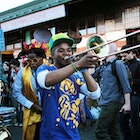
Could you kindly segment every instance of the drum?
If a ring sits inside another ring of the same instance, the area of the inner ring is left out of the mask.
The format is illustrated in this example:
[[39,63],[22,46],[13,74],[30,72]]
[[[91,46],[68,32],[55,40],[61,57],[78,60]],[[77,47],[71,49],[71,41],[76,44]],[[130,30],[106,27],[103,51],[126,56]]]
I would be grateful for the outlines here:
[[11,134],[7,128],[6,127],[2,127],[1,129],[0,127],[0,140],[12,140]]
[[16,120],[16,108],[14,107],[0,107],[0,127],[7,126],[11,126],[15,124]]

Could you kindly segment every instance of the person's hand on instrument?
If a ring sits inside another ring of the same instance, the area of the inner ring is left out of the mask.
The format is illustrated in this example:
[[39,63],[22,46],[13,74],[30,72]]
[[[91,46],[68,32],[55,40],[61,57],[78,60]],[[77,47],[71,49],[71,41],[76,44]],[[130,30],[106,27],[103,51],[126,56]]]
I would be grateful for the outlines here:
[[96,65],[98,61],[99,57],[96,55],[90,54],[92,53],[88,53],[85,55],[80,59],[74,63],[74,64],[78,70],[80,70],[86,68],[94,68]]

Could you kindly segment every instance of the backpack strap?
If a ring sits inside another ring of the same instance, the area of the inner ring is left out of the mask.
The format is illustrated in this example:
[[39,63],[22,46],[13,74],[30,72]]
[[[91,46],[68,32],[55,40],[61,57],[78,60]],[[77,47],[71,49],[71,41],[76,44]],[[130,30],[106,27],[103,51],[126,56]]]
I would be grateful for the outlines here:
[[122,89],[120,81],[116,70],[116,63],[117,59],[114,59],[111,65],[112,73],[116,78],[117,80],[117,82],[119,86],[120,91],[122,92]]
[[[115,59],[114,61],[113,59],[112,66],[112,73],[117,79],[118,80],[119,80],[116,69],[116,63],[117,59]],[[125,66],[127,73],[130,84],[131,83],[132,75],[131,71],[129,69],[128,65],[125,64]]]
[[116,77],[118,76],[116,70],[116,63],[117,59],[114,59],[111,65],[112,70],[112,74]]

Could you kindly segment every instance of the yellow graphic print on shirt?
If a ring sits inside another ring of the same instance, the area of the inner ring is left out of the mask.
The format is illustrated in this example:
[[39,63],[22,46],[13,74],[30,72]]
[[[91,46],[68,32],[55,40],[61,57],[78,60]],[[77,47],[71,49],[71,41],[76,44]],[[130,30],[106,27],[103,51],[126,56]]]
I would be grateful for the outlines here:
[[66,79],[62,81],[60,86],[60,90],[64,93],[59,99],[60,109],[61,107],[60,114],[61,115],[63,119],[70,121],[72,121],[73,124],[77,127],[78,127],[78,124],[77,117],[79,113],[79,109],[80,99],[78,98],[75,100],[70,100],[69,96],[70,94],[74,95],[78,93],[77,92],[75,89],[74,84],[70,79]]
[[70,79],[66,79],[62,81],[60,86],[60,90],[64,93],[69,95],[70,94],[75,94],[73,95],[77,94],[74,92],[76,92],[75,89],[74,84]]
[[80,99],[78,98],[75,100],[70,101],[68,95],[64,94],[59,98],[59,103],[61,108],[60,113],[61,117],[66,120],[71,121],[73,121],[73,125],[74,123],[77,128],[78,126],[77,116],[79,112],[79,107],[78,107],[80,103]]

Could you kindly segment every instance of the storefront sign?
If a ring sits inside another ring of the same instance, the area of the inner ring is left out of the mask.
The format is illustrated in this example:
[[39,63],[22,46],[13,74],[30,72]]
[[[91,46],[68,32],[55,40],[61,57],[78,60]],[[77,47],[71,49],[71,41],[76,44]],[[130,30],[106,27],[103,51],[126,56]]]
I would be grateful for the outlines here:
[[28,15],[18,18],[8,21],[1,23],[1,27],[3,30],[5,32],[21,28],[26,27],[32,25],[33,25],[44,22],[59,18],[64,17],[66,15],[65,11],[65,7],[64,5],[60,5],[58,6],[57,6],[44,10]]

